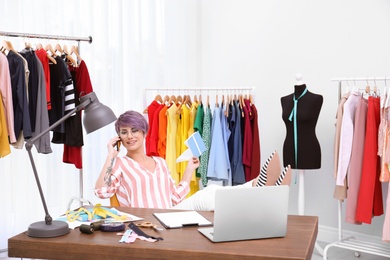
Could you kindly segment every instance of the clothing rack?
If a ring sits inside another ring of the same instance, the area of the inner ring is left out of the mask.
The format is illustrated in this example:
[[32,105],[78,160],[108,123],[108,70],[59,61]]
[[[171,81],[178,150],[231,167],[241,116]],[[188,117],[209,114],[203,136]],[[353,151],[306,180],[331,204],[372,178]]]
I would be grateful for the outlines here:
[[[80,41],[87,42],[90,44],[92,43],[92,36],[84,37],[64,36],[60,35],[38,34],[28,33],[8,32],[4,31],[0,31],[0,35],[7,37],[13,37],[32,38],[47,39],[60,40],[73,41],[77,41],[78,43],[78,50],[80,53]],[[68,207],[69,208],[73,200],[75,199],[80,201],[80,204],[87,202],[87,203],[92,204],[84,199],[83,198],[83,171],[84,170],[80,169],[79,184],[79,188],[80,198],[74,198],[69,202]]]
[[227,94],[226,91],[241,91],[239,92],[245,91],[249,92],[246,94],[251,94],[251,93],[255,88],[256,87],[244,86],[242,87],[188,87],[174,88],[170,87],[166,88],[145,88],[144,91],[144,106],[145,108],[148,104],[147,96],[147,92],[160,91],[168,91],[179,92],[177,93],[192,91],[192,92],[203,93],[207,95],[210,92],[214,92],[225,91],[223,94]]
[[[144,107],[146,107],[148,103],[147,96],[147,92],[158,91],[171,91],[180,93],[181,92],[191,91],[200,93],[204,93],[206,94],[210,92],[227,91],[245,91],[249,92],[254,91],[255,87],[244,86],[242,87],[188,87],[174,88],[170,87],[166,88],[145,88],[144,91]],[[226,94],[228,93],[223,93]]]
[[[330,247],[337,247],[356,251],[355,252],[355,256],[358,257],[360,256],[360,252],[364,252],[370,254],[387,257],[390,257],[390,242],[388,245],[376,243],[371,241],[360,240],[352,236],[347,237],[343,239],[342,230],[342,202],[340,199],[338,202],[338,241],[332,243],[327,245],[324,249],[323,259],[326,260],[327,258],[327,252]],[[368,82],[369,81],[384,81],[386,82],[390,77],[367,77],[365,78],[361,77],[356,78],[332,78],[331,81],[334,82],[338,82],[338,89],[339,101],[342,97],[342,83],[345,82],[348,84],[348,82],[364,81]]]

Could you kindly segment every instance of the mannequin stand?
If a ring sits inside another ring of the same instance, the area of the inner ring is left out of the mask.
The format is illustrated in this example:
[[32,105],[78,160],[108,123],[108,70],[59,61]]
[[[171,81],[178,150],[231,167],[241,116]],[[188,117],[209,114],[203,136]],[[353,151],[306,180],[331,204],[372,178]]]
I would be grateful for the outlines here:
[[[299,178],[298,183],[299,187],[298,194],[298,214],[300,215],[304,215],[305,209],[305,198],[304,183],[304,179],[305,171],[303,170],[298,170],[299,172]],[[316,241],[315,246],[316,249],[320,254],[322,257],[324,252],[323,250]]]

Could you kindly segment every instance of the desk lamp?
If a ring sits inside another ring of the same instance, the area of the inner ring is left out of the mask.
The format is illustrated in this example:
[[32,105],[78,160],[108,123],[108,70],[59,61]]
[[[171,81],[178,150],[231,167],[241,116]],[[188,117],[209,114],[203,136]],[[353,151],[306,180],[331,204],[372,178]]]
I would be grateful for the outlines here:
[[100,103],[95,93],[91,91],[89,94],[85,95],[80,98],[80,104],[67,114],[49,127],[33,138],[27,140],[25,146],[28,153],[33,170],[40,195],[45,212],[45,220],[33,223],[28,227],[27,235],[31,237],[52,237],[61,236],[69,233],[70,232],[68,224],[65,221],[53,220],[48,211],[47,206],[39,179],[37,171],[31,151],[34,142],[63,122],[80,110],[84,109],[83,124],[87,134],[99,129],[111,123],[116,120],[116,117],[110,108]]

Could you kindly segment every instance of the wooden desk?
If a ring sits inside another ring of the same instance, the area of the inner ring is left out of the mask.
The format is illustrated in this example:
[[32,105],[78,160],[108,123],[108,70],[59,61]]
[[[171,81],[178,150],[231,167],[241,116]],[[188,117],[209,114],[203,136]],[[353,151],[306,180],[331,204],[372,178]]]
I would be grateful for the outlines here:
[[[248,259],[311,259],[318,231],[318,217],[312,216],[301,216],[289,215],[288,221],[287,237],[267,239],[217,243],[211,242],[197,231],[197,227],[189,227],[178,229],[169,229],[157,232],[151,229],[143,229],[148,235],[160,236],[165,239],[154,243],[138,240],[132,244],[118,243],[121,237],[113,233],[96,231],[92,234],[83,234],[78,229],[72,230],[68,235],[52,238],[34,238],[27,236],[25,232],[8,239],[8,257],[48,259],[133,259]],[[161,225],[151,213],[157,212],[166,212],[166,210],[128,208],[117,208],[121,210],[143,218],[148,221]],[[213,212],[199,212],[206,218],[213,222]]]

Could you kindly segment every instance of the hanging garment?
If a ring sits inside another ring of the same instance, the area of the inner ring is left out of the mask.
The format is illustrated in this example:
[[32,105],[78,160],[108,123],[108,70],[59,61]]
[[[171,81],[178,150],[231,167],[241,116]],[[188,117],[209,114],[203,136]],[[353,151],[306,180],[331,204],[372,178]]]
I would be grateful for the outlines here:
[[379,180],[379,162],[377,153],[378,149],[378,130],[380,118],[380,99],[370,96],[368,100],[367,120],[366,127],[366,134],[364,142],[364,158],[362,168],[362,173],[358,198],[358,202],[356,212],[356,220],[364,223],[371,224],[372,216],[378,216],[383,214],[383,210],[382,191],[381,184]]
[[[344,105],[348,98],[350,92],[347,92],[340,101],[338,107],[336,115],[335,133],[334,144],[334,169],[333,176],[336,181],[337,179],[337,174],[339,155],[340,143],[341,129],[342,125],[343,111]],[[334,194],[333,196],[334,198],[342,200],[346,198],[346,179],[343,186],[335,185]]]
[[158,140],[159,130],[161,126],[159,121],[160,117],[160,111],[166,106],[163,104],[159,104],[153,116],[152,125],[151,123],[152,127],[148,129],[149,141],[149,151],[148,153],[149,155],[158,156]]
[[206,187],[208,181],[207,176],[207,172],[209,160],[210,147],[211,143],[211,126],[213,118],[212,117],[211,109],[210,109],[208,105],[205,110],[202,132],[202,140],[204,141],[206,149],[204,153],[202,155],[200,159],[200,166],[198,167],[199,171],[198,171],[201,177],[201,179],[203,187]]
[[[0,158],[5,156],[11,153],[11,151],[8,139],[8,133],[5,113],[3,106],[4,105],[0,105]],[[0,102],[3,98],[1,92],[0,93]]]
[[[50,95],[52,109],[49,112],[49,118],[50,126],[56,122],[61,119],[64,115],[64,79],[63,75],[64,71],[64,66],[66,66],[60,56],[56,56],[55,59],[58,64],[49,64],[50,68],[50,88],[51,86]],[[53,133],[65,133],[65,124],[61,124],[53,129]],[[58,142],[61,143],[63,142]]]
[[176,138],[178,126],[178,120],[179,116],[177,112],[178,108],[176,104],[172,104],[167,110],[168,115],[167,118],[167,138],[166,143],[167,141],[166,152],[166,159],[168,167],[174,180],[178,183],[180,182],[179,176],[177,172],[176,163],[176,154],[177,156],[176,149]]
[[[195,117],[194,126],[194,131],[198,131],[201,136],[203,136],[203,129],[204,117],[205,113],[203,103],[200,103],[197,108],[196,119]],[[199,170],[199,166],[196,170],[196,177],[199,178],[201,177]],[[203,155],[199,156],[202,157]]]
[[[32,134],[32,138],[40,134],[49,127],[49,122],[47,106],[46,97],[46,88],[44,71],[41,63],[36,56],[36,71],[30,71],[30,75],[34,73],[36,74],[36,78],[38,79],[37,83],[36,98],[37,96],[35,114],[36,112],[35,125],[35,130]],[[34,145],[39,153],[47,154],[52,153],[50,142],[50,132],[44,133],[44,135],[34,142]]]
[[[65,130],[67,133],[66,137],[68,138],[64,145],[63,158],[63,163],[70,163],[74,164],[76,168],[81,169],[83,168],[82,157],[83,136],[83,132],[81,120],[82,116],[82,111],[79,111],[76,115],[71,118],[70,117],[71,121],[65,124]],[[87,66],[84,60],[81,61],[78,67],[70,66],[69,65],[69,69],[72,75],[72,79],[74,83],[75,90],[75,106],[79,105],[80,101],[79,100],[80,96],[83,96],[93,92],[92,84]]]
[[380,120],[380,122],[378,134],[378,154],[380,157],[380,181],[383,182],[388,182],[390,177],[388,157],[389,157],[388,152],[388,147],[387,147],[389,140],[389,126],[388,122],[389,114],[389,108],[386,101],[387,101],[387,95],[381,96]]
[[[225,116],[227,113],[226,109],[226,105],[222,103],[221,108],[220,116],[221,122],[221,128],[222,136],[223,150],[227,164],[227,180],[224,180],[223,183],[224,186],[232,186],[232,178],[230,162],[229,156],[228,141],[230,137],[231,133],[231,132],[228,125],[227,117]],[[222,155],[219,157],[223,157]]]
[[166,157],[167,136],[167,114],[168,104],[165,104],[159,113],[159,121],[158,140],[157,148],[158,156],[159,156],[165,159]]
[[13,144],[15,148],[22,149],[24,141],[23,137],[24,138],[30,138],[32,134],[30,119],[29,106],[28,108],[27,89],[26,76],[29,72],[25,71],[25,60],[18,54],[14,51],[10,50],[7,56],[10,72],[12,92],[12,98],[14,114],[14,127],[15,135],[17,139],[17,143]]
[[[189,123],[188,136],[190,136],[195,132],[194,129],[195,122],[197,113],[198,106],[199,106],[198,102],[194,101],[193,103],[192,101],[190,112],[189,119],[190,117]],[[196,170],[192,175],[190,185],[190,191],[188,195],[187,194],[188,197],[196,193],[199,190],[199,186],[198,179],[200,179],[196,177]]]
[[234,126],[234,134],[232,142],[233,144],[233,152],[231,162],[231,166],[233,182],[233,185],[236,185],[245,183],[245,176],[244,167],[242,161],[242,132],[241,123],[242,119],[241,115],[241,111],[238,100],[234,100],[234,107],[233,111],[235,111],[235,117],[234,115],[235,121],[233,128]]
[[227,147],[224,143],[221,122],[221,108],[218,106],[216,106],[213,111],[211,131],[210,147],[208,164],[207,171],[207,179],[220,180],[227,181],[229,177],[230,167],[230,163],[228,160],[228,156],[225,156],[225,154]]
[[17,142],[14,129],[14,110],[12,100],[12,88],[11,84],[10,71],[7,57],[0,52],[0,92],[2,95],[2,102],[5,116],[7,125],[7,129],[9,137],[9,142],[13,143]]
[[362,172],[362,168],[364,152],[364,141],[366,129],[367,108],[368,106],[367,100],[365,98],[361,97],[357,106],[355,114],[354,123],[354,132],[352,144],[352,150],[351,155],[350,162],[347,175],[348,180],[347,199],[346,208],[345,219],[347,223],[358,224],[362,224],[356,220],[356,206],[357,208],[359,190]]
[[252,159],[253,139],[253,135],[251,123],[252,117],[253,115],[250,106],[245,105],[245,102],[243,106],[244,117],[242,118],[244,122],[243,133],[243,145],[242,162],[244,166],[245,178],[246,182],[251,180],[251,171]]
[[350,161],[352,149],[352,144],[354,132],[354,121],[356,108],[362,95],[357,91],[352,91],[344,105],[344,111],[342,121],[340,139],[340,143],[338,165],[338,169],[337,174],[336,185],[344,186],[344,181],[346,177],[348,168]]
[[45,76],[46,88],[46,94],[47,110],[49,110],[51,109],[50,90],[50,73],[49,60],[47,56],[48,55],[46,51],[42,48],[35,51],[36,55],[41,62],[44,72]]
[[251,103],[249,99],[245,99],[246,106],[249,106],[251,109],[251,117],[252,139],[252,152],[251,167],[250,180],[254,179],[259,175],[260,171],[261,156],[260,149],[260,137],[258,125],[258,113],[255,104]]
[[[155,115],[159,108],[161,108],[161,102],[160,104],[157,100],[153,100],[149,105],[147,108],[147,112],[149,127],[148,132],[145,138],[145,142],[146,154],[149,156],[155,156],[156,154],[155,148],[151,153],[151,143],[150,145],[151,139],[151,133],[156,131],[157,130],[158,132],[158,125],[154,125],[154,123],[153,119]],[[154,135],[156,134],[155,132]]]
[[24,49],[19,53],[27,60],[29,71],[30,71],[29,75],[28,84],[28,103],[30,118],[30,123],[32,132],[36,131],[35,130],[36,116],[37,103],[38,89],[38,81],[37,64],[38,60],[35,54],[35,53],[36,52],[31,49]]
[[[193,128],[193,126],[190,126],[190,109],[184,102],[180,107],[181,112],[180,117],[180,125],[178,129],[177,135],[179,139],[178,139],[180,143],[177,147],[177,156],[176,158],[182,154],[182,153],[188,149],[188,148],[184,143],[188,138],[189,137],[188,133],[190,128]],[[179,178],[182,179],[183,175],[188,163],[187,161],[182,161],[184,162],[177,163],[177,167],[179,175]]]

